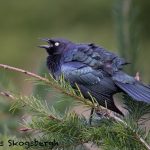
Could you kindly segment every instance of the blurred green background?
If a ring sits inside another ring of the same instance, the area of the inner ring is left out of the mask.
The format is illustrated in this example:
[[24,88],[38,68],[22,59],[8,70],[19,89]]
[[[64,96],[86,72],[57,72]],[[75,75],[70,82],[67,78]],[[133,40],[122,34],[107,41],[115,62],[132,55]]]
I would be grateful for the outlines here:
[[[2,63],[21,68],[34,72],[38,72],[42,64],[46,65],[45,64],[46,52],[36,46],[41,44],[38,38],[45,37],[61,37],[69,39],[76,42],[93,42],[103,46],[104,47],[119,54],[120,53],[118,43],[119,40],[117,34],[117,23],[115,13],[115,7],[119,1],[115,0],[75,0],[44,0],[40,1],[34,0],[27,1],[19,0],[0,0],[0,63]],[[150,82],[150,76],[149,78],[150,71],[149,67],[150,63],[149,59],[150,55],[150,16],[149,18],[150,10],[150,1],[148,0],[140,1],[142,0],[136,0],[134,4],[138,13],[135,24],[133,24],[133,28],[138,26],[138,47],[139,51],[135,54],[137,55],[136,60],[128,60],[131,62],[136,63],[135,70],[140,72],[142,79],[146,82]],[[8,71],[0,70],[0,83],[5,78],[7,86],[10,81],[18,91],[25,94],[29,94],[32,90],[32,86],[31,82],[25,80],[26,77],[18,73],[12,73]],[[43,74],[48,71],[44,71]],[[127,54],[130,55],[130,52]]]
[[[10,64],[11,65],[24,68],[30,70],[36,71],[39,66],[44,59],[45,61],[46,53],[36,46],[42,43],[37,38],[44,37],[63,37],[72,40],[76,42],[93,42],[101,45],[110,50],[114,51],[118,51],[115,23],[113,15],[113,8],[117,0],[92,0],[94,1],[86,0],[75,0],[77,1],[69,0],[54,0],[56,1],[49,0],[45,0],[41,1],[33,0],[28,1],[16,0],[11,1],[5,0],[0,0],[0,63]],[[138,20],[138,24],[140,24],[140,31],[139,38],[140,36],[139,54],[140,58],[138,62],[138,66],[137,71],[143,72],[143,79],[148,81],[150,72],[149,65],[150,46],[149,42],[150,38],[150,16],[149,18],[150,10],[150,1],[146,0],[144,1],[136,0],[136,4],[139,10]],[[134,62],[134,60],[130,60],[130,62]]]

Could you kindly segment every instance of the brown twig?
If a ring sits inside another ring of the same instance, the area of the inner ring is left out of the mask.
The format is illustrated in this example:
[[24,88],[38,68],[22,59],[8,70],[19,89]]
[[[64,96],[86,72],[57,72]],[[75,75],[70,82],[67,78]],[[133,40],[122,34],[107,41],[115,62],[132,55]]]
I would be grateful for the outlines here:
[[8,65],[0,64],[0,68],[2,68],[14,71],[19,72],[20,72],[27,75],[31,77],[37,78],[38,80],[45,81],[47,83],[49,83],[49,80],[34,73],[21,69],[14,67]]
[[16,99],[13,95],[8,93],[9,92],[3,92],[5,91],[2,92],[1,90],[0,95],[1,95],[8,98],[13,99],[13,100]]

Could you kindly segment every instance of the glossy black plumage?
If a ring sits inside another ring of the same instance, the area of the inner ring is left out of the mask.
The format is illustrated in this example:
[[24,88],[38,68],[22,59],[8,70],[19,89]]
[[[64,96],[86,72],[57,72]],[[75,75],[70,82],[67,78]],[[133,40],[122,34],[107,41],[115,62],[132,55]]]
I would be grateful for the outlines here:
[[122,71],[124,65],[128,64],[124,59],[119,57],[113,53],[109,52],[103,48],[94,44],[77,44],[67,40],[63,39],[44,39],[44,41],[48,42],[48,45],[39,46],[46,49],[49,56],[47,58],[47,65],[53,76],[58,79],[61,74],[64,74],[65,79],[69,81],[73,87],[76,82],[80,88],[81,92],[83,93],[84,97],[90,99],[88,92],[92,93],[92,96],[96,98],[100,105],[106,107],[111,110],[120,114],[122,113],[115,105],[113,99],[113,95],[120,92],[125,92],[133,98],[138,101],[142,101],[150,103],[150,88],[142,83],[136,80],[135,78],[128,75]]

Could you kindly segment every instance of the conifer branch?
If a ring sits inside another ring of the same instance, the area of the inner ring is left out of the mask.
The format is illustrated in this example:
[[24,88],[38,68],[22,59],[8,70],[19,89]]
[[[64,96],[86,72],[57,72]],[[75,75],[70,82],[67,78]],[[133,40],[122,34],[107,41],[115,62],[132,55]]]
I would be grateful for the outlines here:
[[[42,77],[38,75],[25,70],[13,67],[6,65],[0,64],[0,68],[2,68],[14,71],[23,73],[38,80],[42,81],[47,84],[52,86],[54,88],[67,95],[76,99],[81,103],[89,106],[90,107],[98,109],[98,105],[94,105],[96,104],[92,103],[96,101],[93,98],[93,102],[91,102],[85,99],[84,98],[81,93],[82,92],[78,91],[79,95],[80,96],[76,95],[75,91],[72,90],[69,85],[65,84],[63,79],[62,79],[59,81],[54,80],[53,78],[49,79]],[[32,97],[20,97],[14,96],[8,92],[0,92],[0,95],[13,99],[17,99],[17,100],[21,99],[21,105],[25,105],[29,107],[28,108],[37,114],[38,114],[41,116],[46,119],[44,122],[44,118],[43,120],[42,123],[45,123],[45,121],[47,120],[51,120],[51,122],[54,122],[61,128],[60,131],[63,131],[63,128],[65,128],[64,120],[65,118],[60,119],[57,115],[53,115],[52,111],[48,109],[47,105],[43,105],[41,102],[36,100],[36,98]],[[131,130],[133,135],[136,139],[138,141],[148,150],[150,150],[150,147],[146,141],[136,132],[127,124],[127,122],[122,119],[115,116],[112,116],[109,112],[107,118],[107,119],[122,123],[124,127],[126,127],[130,130]],[[35,129],[37,125],[37,129],[39,128],[39,130],[44,130],[45,126],[45,124],[41,128],[36,124],[35,127]],[[66,119],[66,124],[68,121],[66,117]],[[50,126],[49,126],[49,130],[50,128],[54,129]],[[12,107],[12,109],[16,108],[17,107]],[[33,124],[33,130],[34,128],[34,122]],[[76,145],[79,141],[76,143],[75,143]],[[45,131],[49,132],[48,130]],[[66,89],[69,88],[69,90]],[[86,127],[86,125],[83,126]],[[91,127],[94,128],[94,126]],[[84,139],[85,138],[81,139],[84,140]],[[31,128],[32,130],[32,125]],[[49,122],[47,123],[49,124]],[[63,127],[62,125],[63,123]],[[91,141],[90,139],[89,141]],[[87,139],[86,140],[87,142]]]
[[[141,136],[136,133],[135,134],[135,138],[139,141],[140,141],[143,146],[148,150],[150,150],[150,146]],[[134,132],[132,128],[123,120],[120,118],[116,116],[113,116],[114,117],[112,118],[113,117],[111,116],[108,117],[111,117],[111,118],[116,120],[117,122],[121,122],[122,123],[127,127],[129,128]]]
[[[0,68],[6,69],[9,70],[16,72],[19,72],[24,74],[30,77],[32,77],[40,81],[42,81],[48,85],[50,85],[57,90],[58,90],[62,93],[64,93],[64,94],[77,100],[84,103],[85,105],[85,102],[87,106],[95,108],[96,106],[91,101],[85,100],[82,96],[78,96],[74,90],[75,89],[72,89],[70,85],[69,89],[70,87],[70,90],[66,89],[63,84],[61,86],[61,83],[56,81],[51,75],[50,78],[50,79],[45,78],[38,75],[34,73],[30,72],[26,70],[21,69],[16,67],[8,66],[10,65],[0,64]],[[79,93],[80,95],[80,92]]]
[[3,68],[4,69],[13,71],[22,73],[27,75],[31,77],[33,77],[39,80],[43,81],[47,83],[49,83],[49,80],[40,76],[36,74],[22,69],[14,67],[8,65],[2,64],[0,64],[0,68]]

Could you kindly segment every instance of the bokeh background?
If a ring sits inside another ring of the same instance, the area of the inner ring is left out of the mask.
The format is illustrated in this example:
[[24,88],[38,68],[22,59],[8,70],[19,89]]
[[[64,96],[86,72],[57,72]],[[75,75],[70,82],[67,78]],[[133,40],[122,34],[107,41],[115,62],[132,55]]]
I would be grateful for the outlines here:
[[[0,63],[11,65],[31,71],[36,73],[40,73],[41,67],[43,71],[41,73],[43,76],[48,71],[42,66],[45,66],[45,59],[47,55],[45,51],[36,47],[41,44],[42,44],[39,38],[44,37],[61,37],[69,39],[76,42],[91,42],[96,43],[127,58],[128,61],[133,63],[128,71],[133,75],[139,70],[143,81],[150,83],[150,66],[150,16],[149,18],[150,11],[150,1],[148,0],[141,1],[141,0],[88,0],[54,0],[44,0],[40,1],[34,0],[27,1],[17,0],[9,1],[11,0],[0,0]],[[18,73],[13,73],[8,71],[0,70],[0,87],[3,89],[8,88],[19,93],[23,93],[25,95],[31,94],[34,88],[32,82],[25,80],[27,77]],[[0,123],[0,132],[3,132],[3,129],[8,127],[10,123],[13,123],[12,128],[15,128],[18,123],[10,120],[14,120],[15,116],[8,112],[9,106],[6,101],[1,98]]]

